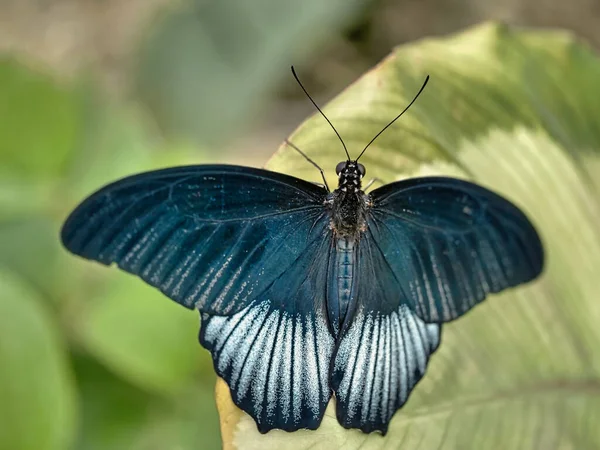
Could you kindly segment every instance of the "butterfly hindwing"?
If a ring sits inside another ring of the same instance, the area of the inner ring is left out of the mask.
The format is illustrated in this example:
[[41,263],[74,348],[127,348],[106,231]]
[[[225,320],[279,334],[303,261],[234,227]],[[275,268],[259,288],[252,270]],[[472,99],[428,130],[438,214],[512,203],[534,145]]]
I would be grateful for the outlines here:
[[329,367],[335,344],[328,326],[325,304],[328,258],[331,253],[330,237],[323,232],[323,240],[312,244],[294,263],[282,277],[277,280],[253,303],[232,316],[211,316],[203,313],[200,336],[201,344],[211,352],[217,374],[225,380],[229,386],[234,402],[253,417],[260,431],[264,433],[274,428],[292,431],[302,428],[316,429],[320,423],[331,394],[329,378]]
[[336,394],[338,420],[345,428],[357,428],[367,433],[377,430],[386,433],[390,421],[395,412],[404,405],[413,389],[425,373],[430,355],[436,350],[440,342],[441,326],[437,324],[426,324],[405,305],[401,305],[398,310],[387,315],[361,310],[357,312],[352,324],[340,342],[335,358],[332,376],[332,386]]
[[343,333],[334,357],[331,383],[336,396],[338,421],[345,427],[362,429],[366,433],[378,430],[385,433],[392,416],[407,400],[412,389],[424,375],[430,355],[436,350],[440,342],[441,325],[427,324],[410,309],[388,267],[382,252],[367,232],[360,241],[356,276],[358,304],[356,310],[344,326]]
[[290,176],[253,168],[221,165],[203,165],[171,168],[132,176],[111,184],[89,197],[68,217],[61,234],[63,243],[72,253],[107,264],[115,263],[121,268],[140,277],[182,305],[212,314],[223,315],[235,313],[250,304],[290,267],[315,237],[315,224],[323,219],[324,212],[322,204],[327,192],[322,188]]
[[409,307],[425,322],[444,322],[455,319],[483,300],[487,295],[534,279],[543,269],[544,254],[539,236],[525,215],[513,204],[483,187],[462,180],[439,177],[425,177],[406,180],[386,185],[372,192],[373,207],[368,219],[368,231],[374,244],[384,255],[388,273],[384,288],[401,290]]

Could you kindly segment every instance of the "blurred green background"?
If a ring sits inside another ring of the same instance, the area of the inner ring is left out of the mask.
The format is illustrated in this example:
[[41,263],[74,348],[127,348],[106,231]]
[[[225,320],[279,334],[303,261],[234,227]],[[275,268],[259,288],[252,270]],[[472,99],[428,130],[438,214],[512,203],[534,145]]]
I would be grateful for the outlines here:
[[447,34],[483,20],[496,19],[519,25],[556,26],[572,29],[595,46],[600,44],[600,9],[593,0],[538,0],[531,2],[479,0],[301,0],[189,0],[5,0],[0,3],[0,450],[109,449],[210,449],[222,446],[213,392],[215,379],[209,354],[197,344],[198,316],[169,301],[134,277],[68,256],[57,241],[60,225],[70,210],[86,195],[106,183],[124,175],[177,164],[219,162],[263,166],[281,142],[313,110],[291,77],[288,66],[295,64],[303,81],[322,105],[383,58],[397,45],[424,36]]

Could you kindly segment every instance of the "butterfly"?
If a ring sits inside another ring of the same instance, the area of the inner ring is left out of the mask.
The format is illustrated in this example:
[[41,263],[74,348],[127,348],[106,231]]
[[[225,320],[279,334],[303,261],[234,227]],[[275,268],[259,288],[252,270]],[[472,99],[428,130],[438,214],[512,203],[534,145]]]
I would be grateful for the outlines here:
[[[255,168],[226,165],[203,165],[176,167],[138,174],[107,185],[83,201],[69,216],[60,232],[63,245],[74,254],[133,273],[178,303],[201,314],[200,344],[211,352],[216,373],[228,383],[235,404],[252,416],[262,434],[276,428],[288,431],[319,428],[329,398],[335,395],[337,420],[343,427],[385,433],[393,414],[404,405],[414,387],[424,375],[429,360],[440,344],[441,324],[460,317],[491,294],[535,279],[544,267],[544,251],[537,231],[521,210],[498,194],[471,182],[445,177],[422,177],[389,183],[366,194],[361,185],[367,169],[358,161],[370,143],[355,160],[349,157],[337,165],[338,187],[331,192],[323,175],[324,186],[280,173]],[[427,83],[428,77],[416,97],[388,126],[410,107]],[[292,67],[295,78],[322,115],[321,111],[305,90]]]

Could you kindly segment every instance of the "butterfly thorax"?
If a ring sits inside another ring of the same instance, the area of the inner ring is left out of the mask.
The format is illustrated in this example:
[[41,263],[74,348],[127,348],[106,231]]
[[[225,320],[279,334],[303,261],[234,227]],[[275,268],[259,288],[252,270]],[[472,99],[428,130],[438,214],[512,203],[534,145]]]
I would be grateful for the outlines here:
[[361,181],[362,175],[359,169],[359,165],[354,161],[348,161],[340,172],[338,188],[329,195],[327,201],[331,209],[331,227],[337,237],[352,238],[358,238],[361,232],[366,229],[366,214],[370,204],[370,197],[361,190]]

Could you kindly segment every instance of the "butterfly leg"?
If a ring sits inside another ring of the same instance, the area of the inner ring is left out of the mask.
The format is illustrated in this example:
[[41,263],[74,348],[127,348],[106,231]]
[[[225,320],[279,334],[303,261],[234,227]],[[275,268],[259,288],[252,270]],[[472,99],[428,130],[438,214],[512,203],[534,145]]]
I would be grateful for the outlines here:
[[383,184],[383,182],[381,179],[374,177],[376,178],[371,179],[364,188],[363,190],[365,191],[370,187],[376,182]]
[[296,146],[286,139],[284,142],[291,147],[301,154],[305,159],[319,170],[321,174],[324,183],[324,187],[326,188],[329,193],[330,191],[324,173],[323,169]]

